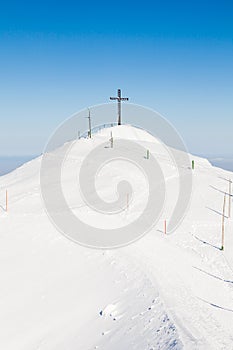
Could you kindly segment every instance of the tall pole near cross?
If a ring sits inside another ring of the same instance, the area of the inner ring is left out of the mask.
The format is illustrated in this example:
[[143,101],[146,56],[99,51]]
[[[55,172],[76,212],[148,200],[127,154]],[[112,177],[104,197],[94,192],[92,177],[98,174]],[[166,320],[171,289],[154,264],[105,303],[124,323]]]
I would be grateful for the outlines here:
[[117,100],[118,102],[118,125],[121,125],[122,121],[121,116],[121,102],[123,101],[127,101],[130,99],[128,98],[121,97],[121,89],[118,89],[118,92],[117,97],[110,97],[110,100]]
[[90,107],[89,109],[88,107],[88,117],[85,117],[88,119],[89,123],[89,130],[88,135],[90,139],[92,136],[91,120],[91,118]]

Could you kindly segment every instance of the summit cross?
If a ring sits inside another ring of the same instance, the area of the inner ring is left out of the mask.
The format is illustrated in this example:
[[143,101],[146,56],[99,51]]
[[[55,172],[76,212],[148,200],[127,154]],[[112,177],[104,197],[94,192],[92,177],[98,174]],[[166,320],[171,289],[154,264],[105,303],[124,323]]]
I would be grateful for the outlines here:
[[118,125],[121,125],[122,121],[121,114],[121,102],[124,101],[128,101],[129,99],[130,98],[121,97],[121,89],[118,89],[118,92],[117,97],[110,97],[110,100],[117,100],[118,102]]

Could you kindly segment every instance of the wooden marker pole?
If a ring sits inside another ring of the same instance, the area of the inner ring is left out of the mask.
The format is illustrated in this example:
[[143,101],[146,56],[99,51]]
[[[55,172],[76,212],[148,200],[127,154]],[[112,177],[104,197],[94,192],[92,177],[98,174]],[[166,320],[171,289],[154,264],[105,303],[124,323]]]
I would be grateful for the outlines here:
[[164,234],[167,234],[167,221],[165,219],[164,224]]
[[111,131],[111,139],[110,137],[111,148],[113,148],[113,135]]
[[231,216],[231,209],[232,195],[231,190],[232,192],[232,180],[229,179],[229,204],[228,211],[229,209],[228,214],[229,219]]
[[225,215],[226,199],[226,192],[224,196],[223,208],[222,223],[222,245],[221,250],[224,250],[224,246],[225,232]]
[[8,210],[8,193],[6,189],[5,202],[5,209],[7,213]]

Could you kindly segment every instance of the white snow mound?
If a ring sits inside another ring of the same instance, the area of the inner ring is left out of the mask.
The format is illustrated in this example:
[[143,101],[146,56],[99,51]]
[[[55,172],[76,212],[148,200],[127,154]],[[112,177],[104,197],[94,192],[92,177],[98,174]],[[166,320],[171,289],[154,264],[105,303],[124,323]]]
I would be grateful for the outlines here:
[[[228,180],[233,178],[232,173],[211,166],[207,160],[192,156],[195,161],[195,169],[193,173],[193,194],[190,207],[181,226],[171,235],[165,235],[163,231],[164,219],[169,220],[178,194],[178,174],[166,149],[160,142],[144,131],[130,126],[120,126],[103,130],[90,139],[79,139],[67,158],[63,168],[64,192],[72,210],[85,221],[101,226],[101,220],[85,206],[78,208],[80,203],[73,193],[74,170],[90,150],[105,140],[109,139],[111,130],[115,138],[125,138],[137,141],[152,153],[160,163],[165,177],[168,195],[162,218],[151,232],[135,243],[120,249],[104,251],[85,248],[67,239],[57,231],[46,215],[40,195],[39,176],[41,157],[31,161],[7,175],[0,177],[0,274],[1,278],[0,295],[1,310],[0,315],[0,348],[6,350],[89,350],[93,349],[116,350],[150,350],[187,349],[206,350],[233,349],[233,274],[228,254],[232,243],[233,224],[231,218],[226,218],[225,250],[221,252],[221,228],[223,197],[228,188]],[[106,168],[102,175],[104,179],[96,182],[100,194],[107,200],[112,200],[115,195],[112,190],[117,178],[117,171],[128,171],[122,165],[113,169]],[[140,190],[134,204],[138,211],[144,199],[142,192],[142,181],[139,175],[134,177],[135,183]],[[119,215],[118,227],[125,224],[133,218],[133,211],[127,215]],[[8,190],[8,212],[5,211],[5,190]],[[112,227],[111,219],[104,224]]]

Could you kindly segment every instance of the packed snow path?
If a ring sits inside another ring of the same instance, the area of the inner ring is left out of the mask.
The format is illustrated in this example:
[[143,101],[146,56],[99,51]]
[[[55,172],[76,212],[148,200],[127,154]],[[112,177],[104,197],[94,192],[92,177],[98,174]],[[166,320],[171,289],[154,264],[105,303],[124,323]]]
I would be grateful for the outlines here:
[[[193,195],[190,207],[182,224],[174,234],[165,236],[163,232],[163,219],[169,219],[177,192],[176,186],[177,176],[168,155],[162,149],[157,141],[143,131],[127,126],[113,128],[114,135],[135,140],[146,146],[160,161],[167,181],[168,197],[163,217],[150,233],[135,243],[124,248],[108,251],[88,249],[70,241],[57,232],[45,213],[41,199],[39,180],[40,158],[33,160],[10,174],[0,177],[0,248],[1,270],[0,301],[1,305],[0,322],[0,348],[6,350],[89,350],[93,349],[116,350],[203,349],[207,350],[222,349],[233,350],[233,274],[230,254],[233,232],[233,224],[231,219],[226,219],[226,248],[221,252],[221,217],[223,194],[227,188],[227,179],[233,178],[233,174],[211,166],[207,160],[194,157],[196,166],[193,175]],[[75,149],[67,160],[64,173],[65,185],[64,189],[74,211],[79,212],[83,220],[99,220],[76,198],[69,194],[69,185],[72,179],[72,171],[91,148],[109,137],[110,130],[104,130],[92,140],[79,140],[79,152]],[[110,185],[107,189],[100,181],[99,186],[105,197],[111,197],[112,189]],[[5,212],[5,188],[9,194],[9,211]],[[130,213],[119,217],[123,225],[130,219]],[[110,177],[115,174],[115,169],[112,175],[107,168],[103,176]],[[135,203],[135,208],[140,208],[140,203]]]

